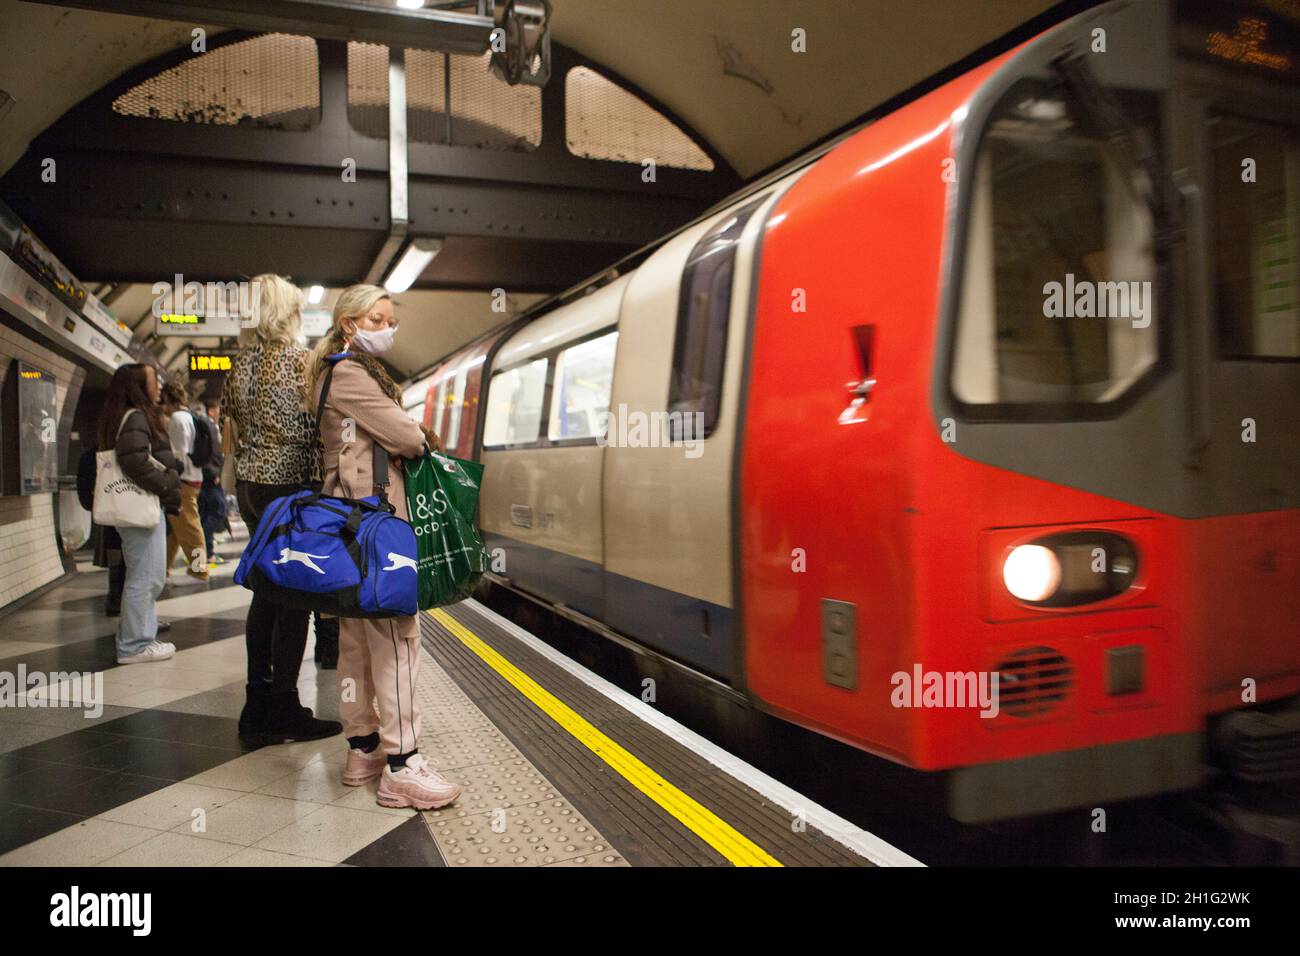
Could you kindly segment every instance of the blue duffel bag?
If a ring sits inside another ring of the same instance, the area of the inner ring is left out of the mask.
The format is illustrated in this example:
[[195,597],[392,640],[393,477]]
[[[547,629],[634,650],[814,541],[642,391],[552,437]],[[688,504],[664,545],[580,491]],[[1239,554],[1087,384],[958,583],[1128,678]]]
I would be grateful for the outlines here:
[[269,597],[274,603],[345,617],[381,618],[418,613],[417,544],[412,525],[393,514],[391,508],[379,495],[360,499],[330,497],[308,489],[274,500],[259,520],[258,529],[242,557],[234,578],[236,583]]
[[[310,487],[272,501],[259,519],[257,529],[242,556],[233,580],[278,604],[348,618],[384,618],[418,613],[418,546],[412,525],[397,516],[387,498],[388,453],[376,443],[374,447],[375,496],[357,499],[328,496]],[[316,417],[317,432],[335,365],[329,364]]]

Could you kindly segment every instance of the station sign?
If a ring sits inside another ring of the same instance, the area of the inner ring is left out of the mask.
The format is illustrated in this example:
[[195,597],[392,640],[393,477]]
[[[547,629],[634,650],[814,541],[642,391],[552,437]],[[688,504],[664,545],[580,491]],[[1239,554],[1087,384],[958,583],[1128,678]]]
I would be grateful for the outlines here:
[[302,315],[301,332],[306,339],[320,339],[329,333],[332,321],[332,314],[330,310],[316,309],[304,309]]
[[154,299],[151,308],[155,323],[155,333],[161,337],[237,337],[243,325],[255,322],[255,311],[250,284],[246,282],[186,282],[181,275],[176,275],[173,281],[153,283]]
[[113,326],[113,332],[106,330],[105,326],[71,310],[49,289],[28,272],[21,264],[0,253],[0,297],[13,306],[5,309],[28,324],[36,327],[54,340],[71,347],[81,355],[111,372],[125,361],[124,351],[131,341],[129,334],[123,335]]

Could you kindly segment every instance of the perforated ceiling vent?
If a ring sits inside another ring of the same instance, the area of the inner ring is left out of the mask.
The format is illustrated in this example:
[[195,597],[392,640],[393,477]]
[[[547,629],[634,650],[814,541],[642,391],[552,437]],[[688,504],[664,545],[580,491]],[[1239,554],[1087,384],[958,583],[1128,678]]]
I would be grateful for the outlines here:
[[574,67],[566,74],[566,140],[570,152],[582,157],[636,163],[651,159],[658,165],[696,170],[710,171],[714,169],[714,162],[691,138],[663,115],[640,99],[587,67]]
[[113,102],[113,111],[128,116],[189,123],[223,125],[250,125],[267,128],[305,130],[318,124],[320,112],[319,60],[314,39],[282,34],[268,34],[214,49],[169,69],[127,91]]
[[[413,142],[446,144],[476,148],[527,150],[541,144],[541,89],[528,86],[510,86],[488,72],[490,53],[479,56],[407,50],[405,54],[407,81],[408,137]],[[387,137],[388,47],[354,42],[348,45],[348,121],[358,132],[377,138]]]

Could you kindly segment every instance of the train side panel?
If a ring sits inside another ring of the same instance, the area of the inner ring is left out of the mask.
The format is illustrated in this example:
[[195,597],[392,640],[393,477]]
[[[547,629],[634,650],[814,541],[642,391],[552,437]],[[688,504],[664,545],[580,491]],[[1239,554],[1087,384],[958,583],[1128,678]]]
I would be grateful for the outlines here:
[[[618,327],[619,308],[628,280],[625,276],[524,326],[504,342],[494,358],[485,401],[480,403],[484,419],[481,457],[485,471],[479,511],[484,540],[494,559],[494,567],[514,584],[552,602],[564,604],[599,620],[605,616],[602,488],[606,450],[593,437],[574,440],[561,438],[569,409],[562,408],[562,387],[555,382],[557,364],[576,343],[604,338]],[[594,424],[586,421],[581,433],[591,432]]]
[[[619,350],[611,404],[610,446],[606,451],[604,507],[607,605],[606,624],[723,681],[736,680],[739,649],[734,614],[732,487],[747,315],[755,247],[762,223],[777,198],[799,174],[790,175],[768,189],[691,227],[656,251],[633,274],[621,309]],[[681,409],[708,409],[687,412],[679,441],[664,413],[673,410],[675,376]],[[690,342],[690,356],[681,351]]]

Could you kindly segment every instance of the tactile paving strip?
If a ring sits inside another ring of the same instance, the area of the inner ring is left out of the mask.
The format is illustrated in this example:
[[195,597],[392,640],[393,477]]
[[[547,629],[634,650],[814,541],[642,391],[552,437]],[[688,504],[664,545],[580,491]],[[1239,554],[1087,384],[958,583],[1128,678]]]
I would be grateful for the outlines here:
[[598,831],[510,741],[426,652],[416,687],[424,711],[420,748],[436,768],[462,785],[463,793],[452,806],[422,814],[447,866],[625,866],[629,864]]
[[[421,617],[425,646],[470,698],[519,749],[525,758],[544,768],[549,780],[586,814],[633,865],[725,865],[728,861],[554,723],[454,636],[426,615]],[[666,735],[636,719],[629,712],[524,645],[464,603],[445,610],[493,648],[659,774],[744,833],[786,865],[823,866],[868,866],[869,862],[810,826],[800,826],[788,811],[772,803]]]

